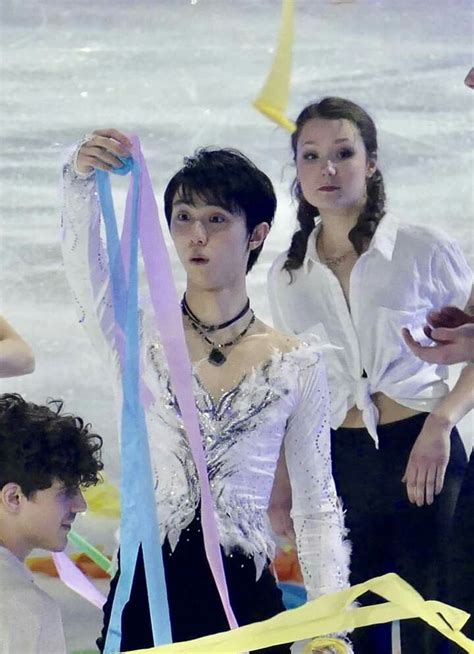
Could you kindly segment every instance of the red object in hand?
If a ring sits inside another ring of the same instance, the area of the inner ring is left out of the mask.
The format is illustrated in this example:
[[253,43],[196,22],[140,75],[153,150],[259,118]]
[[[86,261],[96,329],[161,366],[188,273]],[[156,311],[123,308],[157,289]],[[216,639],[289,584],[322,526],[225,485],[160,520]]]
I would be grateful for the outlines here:
[[[424,327],[425,334],[431,339],[432,328],[456,328],[465,324],[474,324],[474,317],[456,307],[447,306],[438,311],[430,312],[427,317],[429,324]],[[438,339],[432,339],[436,341]]]

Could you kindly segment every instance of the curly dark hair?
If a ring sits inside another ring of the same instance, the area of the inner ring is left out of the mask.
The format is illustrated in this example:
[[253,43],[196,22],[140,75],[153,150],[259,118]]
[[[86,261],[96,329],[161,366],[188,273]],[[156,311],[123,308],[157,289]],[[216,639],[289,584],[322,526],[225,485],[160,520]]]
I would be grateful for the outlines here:
[[60,400],[49,400],[46,406],[38,405],[25,401],[20,394],[13,393],[0,394],[0,488],[10,482],[18,483],[27,498],[37,491],[48,488],[57,480],[62,481],[67,488],[74,488],[80,485],[95,485],[100,479],[99,473],[103,468],[100,453],[103,441],[99,435],[90,432],[90,425],[86,425],[80,417],[61,413],[64,403]]
[[[356,126],[361,136],[369,159],[376,161],[378,145],[375,123],[365,110],[358,105],[346,99],[335,97],[327,97],[319,102],[312,103],[303,109],[296,120],[296,128],[291,137],[291,143],[294,157],[296,161],[297,145],[298,139],[305,124],[310,120],[315,118],[330,119],[346,119]],[[359,256],[367,249],[379,223],[385,213],[385,194],[383,177],[378,167],[367,182],[367,200],[358,218],[356,225],[349,231],[348,237]],[[292,184],[292,191],[298,205],[297,218],[300,228],[294,233],[288,253],[283,268],[289,272],[301,268],[306,252],[308,239],[315,225],[315,217],[319,215],[319,211],[305,199],[297,179]]]
[[[172,205],[177,193],[185,203],[192,205],[196,196],[208,203],[220,206],[230,212],[242,211],[245,216],[247,231],[249,236],[258,224],[265,222],[271,227],[277,204],[276,196],[270,178],[237,149],[227,148],[206,148],[198,149],[193,156],[184,158],[184,166],[170,179],[164,194],[164,205],[167,222],[171,224]],[[258,247],[250,252],[246,272],[250,271],[256,261],[263,247],[263,243]]]

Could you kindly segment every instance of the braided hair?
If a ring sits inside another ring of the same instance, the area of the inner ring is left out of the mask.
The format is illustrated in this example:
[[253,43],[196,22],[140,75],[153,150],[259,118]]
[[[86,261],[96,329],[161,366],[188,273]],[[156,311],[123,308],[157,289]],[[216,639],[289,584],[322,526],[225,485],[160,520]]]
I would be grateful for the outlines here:
[[[298,139],[305,124],[311,119],[318,118],[334,120],[341,119],[346,119],[356,126],[359,131],[369,158],[375,161],[377,156],[377,136],[375,124],[366,111],[356,104],[346,99],[335,97],[328,97],[318,102],[312,103],[303,109],[296,121],[296,128],[291,137],[291,141],[294,158],[296,160]],[[382,172],[377,168],[367,182],[367,199],[354,227],[349,232],[348,237],[358,255],[362,254],[368,247],[379,223],[385,213],[385,193]],[[292,186],[292,193],[297,203],[297,220],[300,228],[294,233],[283,269],[287,270],[291,275],[291,271],[301,267],[307,250],[308,239],[315,226],[315,219],[319,214],[318,208],[309,203],[304,197],[299,182],[295,179]]]

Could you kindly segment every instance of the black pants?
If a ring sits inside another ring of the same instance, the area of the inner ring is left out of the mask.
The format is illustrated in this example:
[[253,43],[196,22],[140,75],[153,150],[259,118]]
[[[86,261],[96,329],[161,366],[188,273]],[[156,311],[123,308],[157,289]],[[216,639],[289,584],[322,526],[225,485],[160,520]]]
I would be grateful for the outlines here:
[[[228,630],[228,623],[206,558],[200,524],[199,514],[187,529],[183,531],[173,554],[166,540],[163,549],[163,555],[173,642],[184,641]],[[276,584],[275,579],[267,566],[257,582],[254,560],[239,551],[224,557],[224,565],[231,605],[240,626],[269,618],[285,610],[282,600],[282,595]],[[140,549],[129,603],[125,605],[122,617],[122,630],[121,651],[125,651],[153,647],[153,641],[142,553]],[[108,598],[104,608],[104,625],[101,638],[96,643],[102,652],[119,575],[120,569],[112,581]],[[257,650],[262,654],[290,654],[290,644]]]
[[469,612],[471,616],[463,630],[468,637],[474,640],[474,454],[471,455],[466,474],[462,485],[454,518],[454,532],[450,550],[451,556],[452,585],[450,602],[455,606]]
[[[408,501],[405,484],[401,482],[411,449],[421,430],[427,414],[419,414],[410,418],[378,427],[379,443],[378,451],[366,429],[340,428],[332,433],[333,473],[337,489],[346,510],[346,524],[352,544],[351,573],[350,579],[352,585],[389,572],[395,572],[408,582],[426,599],[450,600],[449,552],[454,512],[467,462],[464,446],[456,429],[451,433],[451,454],[442,492],[431,506],[416,507]],[[454,651],[447,640],[419,620],[402,620],[401,624],[402,654],[439,654]],[[356,654],[391,654],[390,624],[358,629],[351,634]],[[362,597],[361,603],[372,603],[378,601],[374,595]]]

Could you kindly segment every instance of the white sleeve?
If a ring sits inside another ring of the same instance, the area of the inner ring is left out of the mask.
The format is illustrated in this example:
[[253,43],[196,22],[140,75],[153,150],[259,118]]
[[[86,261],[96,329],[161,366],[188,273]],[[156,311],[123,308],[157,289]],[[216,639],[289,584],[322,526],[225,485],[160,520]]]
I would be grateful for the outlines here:
[[63,169],[62,238],[62,251],[65,271],[75,302],[79,318],[93,344],[106,364],[115,366],[119,363],[116,346],[116,326],[111,292],[108,259],[100,237],[100,210],[94,172],[90,176],[76,175],[73,165],[75,151]]
[[344,527],[343,512],[337,496],[332,473],[329,416],[329,396],[324,365],[320,359],[305,369],[300,376],[300,400],[288,422],[285,438],[285,454],[292,491],[292,517],[295,530],[299,561],[309,599],[313,599],[323,594],[337,591],[349,586],[350,543],[345,539],[346,531]]
[[434,288],[433,296],[436,300],[437,306],[432,307],[436,310],[449,305],[464,309],[471,295],[473,283],[473,273],[467,262],[463,252],[458,243],[452,239],[446,238],[444,241],[436,244],[433,250],[432,273],[432,277]]

